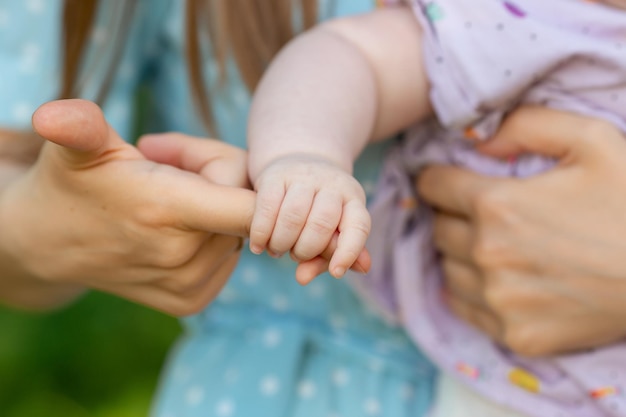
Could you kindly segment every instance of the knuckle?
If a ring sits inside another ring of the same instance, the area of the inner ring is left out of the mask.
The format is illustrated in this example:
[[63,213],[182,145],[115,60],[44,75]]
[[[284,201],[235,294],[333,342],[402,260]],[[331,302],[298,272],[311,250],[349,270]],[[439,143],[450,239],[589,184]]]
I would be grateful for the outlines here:
[[277,213],[278,209],[273,203],[273,202],[267,199],[262,199],[259,195],[257,202],[255,210],[255,218],[270,220],[274,219]]
[[167,204],[160,204],[157,202],[153,202],[148,204],[138,204],[136,209],[133,210],[132,220],[140,227],[145,227],[150,228],[155,226],[159,226],[167,224],[174,224],[175,218]]
[[308,245],[296,245],[292,252],[292,255],[295,260],[300,262],[303,261],[307,261],[313,258],[318,255],[320,251],[313,247]]
[[601,138],[604,139],[604,138],[613,137],[616,135],[616,130],[610,122],[599,119],[585,119],[580,128],[580,140],[592,142],[595,142]]
[[196,289],[197,289],[202,280],[197,274],[179,274],[172,277],[168,280],[167,286],[172,293],[177,294],[183,295],[192,293]]
[[316,235],[321,235],[326,236],[334,232],[337,228],[337,223],[332,221],[331,222],[332,217],[321,212],[320,215],[312,217],[307,220],[306,227],[312,232]]
[[186,240],[180,239],[170,239],[164,238],[154,250],[152,254],[152,258],[154,266],[165,269],[175,269],[188,262],[195,252],[197,247]]
[[505,327],[504,332],[503,341],[508,348],[515,353],[523,356],[532,357],[538,357],[550,353],[547,345],[537,330],[536,326],[531,324],[522,323]]
[[303,225],[306,219],[306,215],[302,212],[298,210],[291,210],[279,216],[279,221],[283,227],[290,231],[299,230]]
[[490,309],[494,312],[501,315],[508,313],[516,303],[516,296],[515,292],[510,290],[506,285],[499,285],[491,281],[486,286],[483,291],[483,295],[485,302]]
[[512,205],[509,200],[507,189],[499,186],[494,186],[479,192],[475,195],[471,203],[474,211],[480,220],[506,219],[512,214]]
[[195,302],[187,298],[177,298],[173,303],[167,310],[168,313],[174,316],[179,317],[184,317],[194,315],[200,313],[204,308],[204,303]]
[[348,225],[352,230],[361,234],[365,236],[369,235],[371,228],[371,220],[368,214],[364,216],[359,216],[358,218],[352,219]]
[[483,235],[479,235],[473,243],[470,255],[473,262],[481,269],[489,269],[495,267],[504,258],[505,246],[499,241],[489,236]]

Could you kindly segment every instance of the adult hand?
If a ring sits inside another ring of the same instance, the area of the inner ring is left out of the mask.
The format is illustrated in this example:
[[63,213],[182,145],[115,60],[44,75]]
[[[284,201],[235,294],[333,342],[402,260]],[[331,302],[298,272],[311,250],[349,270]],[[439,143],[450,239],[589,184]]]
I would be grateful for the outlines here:
[[435,221],[435,242],[442,255],[447,288],[446,299],[455,313],[518,353],[528,355],[546,355],[600,346],[623,339],[626,333],[626,141],[619,131],[607,123],[571,114],[536,108],[522,108],[507,119],[494,139],[480,150],[499,158],[524,151],[551,156],[560,161],[551,171],[526,179],[489,178],[454,167],[433,166],[425,170],[418,180],[419,193],[439,211]]
[[236,264],[242,236],[247,235],[254,204],[254,193],[240,187],[246,186],[245,153],[221,142],[171,135],[146,137],[139,145],[142,151],[157,161],[150,161],[136,148],[125,143],[107,124],[96,105],[82,100],[67,100],[45,104],[34,114],[33,123],[35,130],[49,142],[44,145],[37,163],[26,173],[8,185],[0,196],[0,262],[6,275],[54,285],[94,288],[121,296],[174,315],[185,315],[197,312],[216,296]]

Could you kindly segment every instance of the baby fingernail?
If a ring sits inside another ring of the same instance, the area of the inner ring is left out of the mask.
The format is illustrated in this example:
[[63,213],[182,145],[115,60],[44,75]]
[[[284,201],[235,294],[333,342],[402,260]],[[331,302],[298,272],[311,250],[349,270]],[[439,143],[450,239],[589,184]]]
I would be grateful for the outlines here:
[[334,267],[333,273],[334,277],[339,278],[343,277],[346,271],[346,269],[342,267],[336,267],[335,269]]
[[253,253],[258,255],[262,253],[263,249],[261,246],[255,244],[250,246],[250,251]]

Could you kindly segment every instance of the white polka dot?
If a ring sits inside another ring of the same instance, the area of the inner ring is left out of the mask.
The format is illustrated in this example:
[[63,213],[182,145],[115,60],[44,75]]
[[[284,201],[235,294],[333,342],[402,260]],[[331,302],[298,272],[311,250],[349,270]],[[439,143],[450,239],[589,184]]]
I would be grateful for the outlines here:
[[235,405],[233,401],[229,399],[224,399],[217,403],[215,411],[217,416],[222,417],[229,417],[233,415],[235,410]]
[[193,386],[187,390],[186,394],[185,399],[186,404],[190,406],[196,406],[200,404],[204,399],[205,392],[203,388],[199,386]]
[[132,64],[128,63],[125,63],[120,67],[119,72],[119,76],[123,79],[127,80],[132,78],[135,73],[135,68]]
[[280,311],[284,311],[288,309],[289,307],[289,303],[287,297],[283,295],[279,294],[272,297],[271,304],[274,309]]
[[307,291],[310,296],[314,298],[320,298],[324,295],[326,291],[326,287],[322,280],[317,280],[307,286]]
[[239,372],[236,368],[231,368],[226,371],[224,375],[224,379],[227,384],[232,384],[236,382],[239,378]]
[[338,386],[344,386],[348,383],[350,378],[349,374],[347,370],[343,368],[339,368],[335,370],[334,369],[332,376],[333,383]]
[[121,101],[112,102],[104,108],[107,115],[109,120],[114,121],[119,121],[123,120],[130,114],[130,110],[129,105]]
[[373,359],[369,361],[368,366],[368,367],[371,371],[376,373],[381,371],[383,367],[383,362],[379,359]]
[[39,14],[43,12],[45,7],[45,3],[44,0],[29,0],[26,2],[26,6],[29,12],[37,14]]
[[259,279],[259,273],[257,269],[252,267],[248,267],[243,270],[242,275],[243,282],[248,285],[253,285],[257,283]]
[[279,345],[282,339],[282,335],[280,331],[276,329],[269,329],[264,333],[263,338],[263,342],[266,347],[271,348],[275,347]]
[[172,376],[176,382],[184,382],[188,380],[192,373],[191,369],[189,367],[183,366],[179,366],[174,369]]
[[245,335],[246,339],[251,342],[255,341],[257,337],[257,331],[253,328],[246,330]]
[[248,101],[248,94],[242,89],[244,88],[237,88],[233,93],[233,97],[234,103],[238,106],[244,106]]
[[369,398],[364,401],[363,407],[365,414],[369,416],[375,416],[380,415],[381,408],[378,400],[374,398]]
[[23,74],[29,74],[34,72],[37,70],[40,60],[41,52],[41,48],[37,44],[33,43],[26,43],[22,48],[19,60],[19,71]]
[[381,341],[377,341],[375,345],[375,349],[381,354],[388,353],[391,348],[388,342],[384,340],[379,340]]
[[268,375],[261,380],[260,386],[260,390],[263,395],[268,396],[273,396],[278,393],[280,388],[280,384],[278,378],[273,375]]
[[91,35],[91,41],[95,44],[100,45],[104,43],[107,39],[108,35],[108,30],[104,27],[95,27],[92,32]]
[[330,316],[330,323],[333,328],[338,329],[344,329],[347,325],[347,319],[343,316],[338,314],[334,314]]
[[404,401],[408,401],[412,399],[414,396],[415,392],[414,387],[408,384],[406,384],[402,386],[400,393],[401,397]]
[[32,116],[34,109],[30,104],[22,102],[17,104],[13,106],[12,111],[12,116],[15,121],[21,123],[25,123],[29,122]]
[[315,396],[316,392],[316,387],[315,385],[312,381],[306,380],[302,381],[301,381],[298,387],[298,396],[302,399],[309,399]]
[[0,28],[3,28],[7,26],[9,22],[9,14],[6,10],[0,9]]
[[219,296],[220,301],[227,303],[231,303],[237,299],[237,293],[230,287],[225,287],[221,292]]

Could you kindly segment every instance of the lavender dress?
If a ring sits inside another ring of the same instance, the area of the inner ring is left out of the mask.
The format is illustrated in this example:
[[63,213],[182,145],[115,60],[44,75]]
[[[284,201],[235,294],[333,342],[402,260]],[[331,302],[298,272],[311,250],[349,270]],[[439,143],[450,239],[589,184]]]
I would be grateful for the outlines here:
[[371,207],[373,228],[368,246],[374,257],[373,270],[365,279],[353,280],[364,297],[374,300],[388,318],[402,324],[414,340],[442,370],[490,400],[530,416],[567,417],[626,416],[626,344],[620,343],[590,352],[541,360],[530,360],[512,354],[451,314],[440,300],[441,269],[431,240],[431,214],[428,207],[416,203],[412,179],[423,164],[436,162],[463,166],[487,175],[525,177],[550,169],[554,161],[530,155],[509,163],[494,160],[477,154],[465,136],[488,137],[498,126],[503,114],[522,103],[531,103],[580,113],[607,120],[626,132],[626,11],[600,4],[578,0],[450,0],[424,1],[413,0],[414,10],[425,31],[425,60],[432,87],[431,99],[439,120],[415,126],[388,155],[376,198]]

